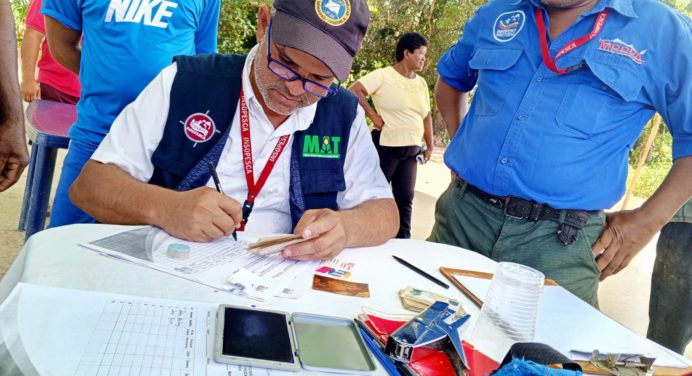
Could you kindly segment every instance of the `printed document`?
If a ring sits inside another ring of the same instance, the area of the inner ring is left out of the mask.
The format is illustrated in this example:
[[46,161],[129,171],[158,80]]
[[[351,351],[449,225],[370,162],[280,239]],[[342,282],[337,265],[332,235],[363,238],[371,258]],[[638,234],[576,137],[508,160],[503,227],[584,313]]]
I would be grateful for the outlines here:
[[[244,233],[238,241],[226,236],[211,243],[197,243],[182,240],[171,236],[164,231],[155,227],[147,226],[114,234],[82,245],[87,248],[115,257],[201,283],[218,289],[261,301],[266,300],[273,296],[297,298],[306,290],[301,286],[308,286],[311,282],[312,272],[319,263],[318,261],[298,261],[286,260],[278,254],[263,256],[248,252],[248,241],[253,239]],[[172,244],[187,245],[190,249],[189,257],[184,260],[167,256],[168,247]]]

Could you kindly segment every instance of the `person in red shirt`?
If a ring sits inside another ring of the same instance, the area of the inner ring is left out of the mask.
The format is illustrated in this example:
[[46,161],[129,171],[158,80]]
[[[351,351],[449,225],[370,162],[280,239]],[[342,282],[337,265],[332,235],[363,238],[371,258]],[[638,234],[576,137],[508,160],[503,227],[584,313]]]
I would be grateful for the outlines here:
[[[45,28],[44,17],[40,12],[43,0],[32,0],[29,6],[25,20],[26,26],[21,47],[22,74],[21,93],[24,100],[30,102],[36,99],[44,99],[73,104],[78,102],[81,88],[77,75],[58,64],[51,55],[45,36]],[[35,74],[38,67],[38,76]]]

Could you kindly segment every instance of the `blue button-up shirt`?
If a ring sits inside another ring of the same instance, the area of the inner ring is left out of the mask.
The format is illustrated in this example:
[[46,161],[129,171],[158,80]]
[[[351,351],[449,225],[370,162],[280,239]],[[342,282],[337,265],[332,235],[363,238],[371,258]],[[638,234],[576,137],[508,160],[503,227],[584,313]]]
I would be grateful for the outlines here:
[[[609,15],[603,29],[595,39],[557,60],[558,68],[577,66],[581,68],[560,77],[543,64],[534,10],[542,6],[538,0],[493,0],[480,8],[467,23],[460,41],[445,53],[438,64],[439,75],[447,84],[466,93],[477,86],[469,112],[461,124],[445,155],[445,164],[470,183],[492,194],[518,196],[563,209],[599,210],[613,206],[624,193],[628,168],[628,154],[649,118],[657,111],[661,114],[673,136],[673,158],[692,156],[692,26],[689,19],[656,0],[602,0],[554,40],[549,41],[551,57],[574,39],[591,32],[597,13],[609,7]],[[549,30],[549,17],[544,9],[544,19]]]

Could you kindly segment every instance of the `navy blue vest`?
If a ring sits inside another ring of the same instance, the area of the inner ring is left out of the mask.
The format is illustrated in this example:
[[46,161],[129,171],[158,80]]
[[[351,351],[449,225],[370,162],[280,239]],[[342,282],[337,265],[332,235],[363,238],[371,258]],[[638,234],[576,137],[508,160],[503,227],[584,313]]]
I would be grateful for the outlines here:
[[[213,54],[193,57],[185,56],[176,57],[177,73],[171,88],[169,112],[162,139],[152,156],[154,171],[149,183],[180,191],[188,190],[205,185],[210,178],[209,161],[217,165],[227,140],[238,103],[245,56]],[[308,129],[295,133],[291,152],[290,173],[290,205],[293,228],[306,210],[324,208],[338,210],[336,201],[337,193],[346,189],[343,169],[351,127],[357,112],[357,97],[340,87],[335,95],[320,100],[312,123]],[[236,178],[246,180],[244,174]]]

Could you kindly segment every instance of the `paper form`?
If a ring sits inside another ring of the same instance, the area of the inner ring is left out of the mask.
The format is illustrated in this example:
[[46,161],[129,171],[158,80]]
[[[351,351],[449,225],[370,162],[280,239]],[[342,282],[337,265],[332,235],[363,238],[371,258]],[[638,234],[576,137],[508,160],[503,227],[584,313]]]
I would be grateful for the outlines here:
[[195,354],[198,339],[197,332],[200,328],[205,332],[204,321],[200,322],[199,317],[205,318],[205,310],[187,305],[153,303],[133,301],[122,299],[114,299],[105,303],[97,325],[94,329],[85,352],[81,358],[75,375],[84,376],[105,374],[112,375],[129,375],[150,374],[173,375],[194,375],[196,363]]
[[[19,283],[8,299],[15,299],[16,304],[3,305],[0,314],[1,319],[0,332],[4,343],[23,342],[23,354],[9,354],[15,359],[27,358],[40,375],[176,375],[183,376],[206,375],[206,348],[207,328],[209,315],[215,315],[216,306],[212,304],[203,304],[65,289]],[[15,314],[16,320],[5,320]]]
[[0,307],[0,348],[10,351],[0,353],[0,365],[16,363],[19,374],[34,375],[117,375],[227,376],[231,375],[252,376],[287,376],[295,373],[242,366],[222,364],[213,361],[213,349],[218,305],[212,304],[139,297],[128,295],[76,290],[28,284],[20,282]]
[[[162,230],[154,227],[144,227],[123,231],[98,240],[83,244],[87,248],[112,256],[198,282],[219,289],[250,298],[263,301],[275,295],[297,298],[296,294],[306,290],[294,288],[285,289],[290,285],[309,285],[311,281],[311,271],[319,261],[294,261],[283,259],[280,255],[268,256],[255,255],[247,250],[248,243],[244,241],[236,241],[227,236],[210,243],[198,243],[186,241],[172,237]],[[190,258],[183,260],[167,257],[167,249],[170,244],[184,244],[190,247]]]

